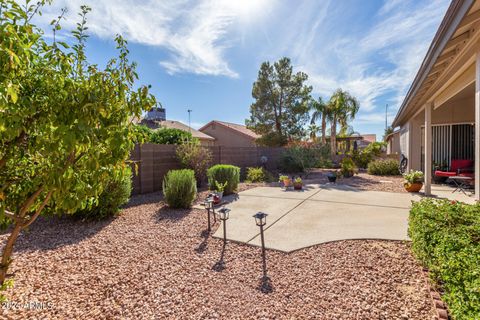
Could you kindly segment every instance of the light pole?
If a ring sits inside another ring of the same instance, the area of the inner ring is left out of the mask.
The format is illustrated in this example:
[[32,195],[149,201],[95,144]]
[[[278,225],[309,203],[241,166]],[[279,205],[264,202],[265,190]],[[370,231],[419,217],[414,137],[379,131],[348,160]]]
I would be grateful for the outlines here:
[[232,210],[228,208],[224,207],[217,211],[218,218],[223,222],[223,230],[224,246],[226,243],[226,222],[229,218],[229,212]]
[[223,221],[223,244],[221,253],[219,261],[218,260],[212,268],[212,269],[219,272],[225,269],[224,254],[225,254],[226,244],[227,239],[226,238],[226,222],[229,218],[229,212],[232,211],[224,206],[219,211],[218,209],[217,213],[219,220]]
[[190,109],[187,110],[188,114],[189,128],[189,132],[191,135],[191,114],[192,110]]
[[264,283],[269,279],[267,275],[266,259],[266,255],[264,237],[264,231],[263,227],[265,226],[266,222],[266,218],[268,214],[262,212],[258,212],[253,216],[255,219],[256,225],[260,227],[261,244],[262,250],[263,275],[262,279]]
[[387,132],[388,124],[387,125],[388,121],[387,122],[388,118],[387,120],[388,117],[387,115],[388,109],[388,104],[386,104],[385,111],[385,133]]
[[207,217],[208,224],[207,229],[210,234],[211,231],[211,225],[210,214],[210,210],[213,210],[213,214],[214,212],[214,202],[213,197],[209,196],[205,199],[204,204],[204,205],[207,211]]

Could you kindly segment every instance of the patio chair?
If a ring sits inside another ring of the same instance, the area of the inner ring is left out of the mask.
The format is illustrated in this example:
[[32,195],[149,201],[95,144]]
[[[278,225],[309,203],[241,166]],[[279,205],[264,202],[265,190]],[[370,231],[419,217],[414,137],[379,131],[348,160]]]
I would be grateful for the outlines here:
[[454,159],[451,161],[451,165],[449,171],[444,171],[436,170],[433,174],[437,177],[445,177],[447,178],[457,176],[462,176],[467,177],[474,178],[474,161],[472,160],[460,159]]

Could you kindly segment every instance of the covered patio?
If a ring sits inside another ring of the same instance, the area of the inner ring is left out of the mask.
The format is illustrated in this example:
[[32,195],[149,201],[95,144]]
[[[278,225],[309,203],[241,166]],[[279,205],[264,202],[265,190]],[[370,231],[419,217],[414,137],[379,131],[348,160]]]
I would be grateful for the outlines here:
[[[432,186],[432,178],[437,178],[445,172],[444,176],[473,186],[474,192],[472,199],[479,200],[480,196],[480,44],[480,4],[473,1],[453,1],[446,15],[408,92],[392,125],[400,128],[400,150],[408,159],[407,170],[421,170],[425,173],[424,194],[430,196],[448,196],[449,189],[436,185]],[[447,198],[456,198],[451,195]]]

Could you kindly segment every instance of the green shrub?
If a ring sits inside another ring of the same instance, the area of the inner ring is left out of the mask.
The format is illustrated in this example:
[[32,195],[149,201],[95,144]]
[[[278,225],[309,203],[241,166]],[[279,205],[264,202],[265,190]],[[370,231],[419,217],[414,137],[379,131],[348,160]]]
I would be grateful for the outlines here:
[[351,158],[350,157],[346,157],[342,159],[341,164],[341,168],[340,173],[341,171],[342,176],[346,177],[350,177],[354,175],[354,174],[358,172],[358,170],[355,164]]
[[444,292],[443,297],[454,319],[480,319],[480,204],[470,205],[453,201],[426,199],[414,203],[410,212],[408,233],[412,241],[412,249],[415,255],[429,270],[432,277],[438,284]]
[[196,138],[195,140],[185,143],[177,147],[176,152],[177,157],[183,166],[186,168],[194,170],[196,179],[199,186],[206,178],[206,172],[212,161],[212,152],[206,148],[202,147],[199,142]]
[[369,163],[373,160],[373,156],[371,153],[360,151],[362,152],[358,152],[357,150],[354,150],[351,155],[352,159],[356,165],[357,166],[360,168],[367,168]]
[[393,159],[381,159],[370,162],[368,165],[368,173],[372,175],[398,175],[400,174],[399,169],[399,163],[397,160]]
[[190,169],[183,169],[179,170],[172,170],[168,171],[163,180],[163,192],[165,201],[169,207],[174,208],[189,208],[196,196],[197,190],[195,176],[194,171]]
[[279,162],[279,168],[282,172],[289,173],[293,173],[304,172],[308,173],[311,169],[317,166],[320,158],[319,149],[311,147],[299,146],[293,146],[285,149],[281,155]]
[[101,220],[115,215],[119,212],[119,208],[123,205],[127,203],[130,197],[132,189],[132,173],[130,167],[126,167],[119,170],[114,170],[109,173],[111,177],[96,201],[91,199],[86,202],[85,208],[77,211],[72,216],[85,220]]
[[328,169],[333,168],[334,165],[331,159],[327,159],[323,158],[319,160],[317,166],[319,168],[323,168]]
[[384,142],[374,142],[369,144],[361,151],[354,150],[351,155],[352,158],[356,165],[361,168],[367,168],[368,164],[376,157],[380,156],[384,147],[386,147],[386,143]]
[[182,144],[186,141],[190,141],[193,139],[191,133],[186,131],[174,128],[160,128],[153,131],[149,138],[149,142],[157,144],[163,144],[178,145]]
[[217,164],[209,168],[207,172],[208,182],[211,189],[215,189],[216,182],[223,184],[227,182],[224,192],[225,195],[231,194],[237,190],[240,177],[240,168],[232,165]]
[[247,171],[246,180],[248,182],[256,183],[254,182],[270,182],[274,180],[274,179],[273,175],[262,167],[247,167]]

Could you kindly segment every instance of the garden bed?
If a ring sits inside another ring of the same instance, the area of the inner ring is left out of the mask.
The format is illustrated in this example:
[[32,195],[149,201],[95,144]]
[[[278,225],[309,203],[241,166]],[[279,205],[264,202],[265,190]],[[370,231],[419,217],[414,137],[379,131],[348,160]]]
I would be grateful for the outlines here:
[[339,241],[300,250],[290,254],[267,250],[268,272],[273,284],[273,292],[265,294],[258,289],[261,272],[260,248],[228,242],[225,253],[225,269],[219,272],[212,269],[220,257],[222,241],[204,235],[206,219],[204,210],[170,210],[162,205],[160,193],[135,196],[120,217],[108,221],[85,223],[64,218],[41,219],[31,226],[32,231],[19,237],[11,270],[15,275],[15,288],[8,290],[7,297],[19,307],[27,302],[49,303],[50,308],[7,310],[4,304],[3,316],[13,319],[37,318],[98,319],[125,318],[241,318],[384,319],[431,319],[434,314],[420,266],[411,255],[408,243],[399,242],[364,240]]
[[[371,175],[365,172],[360,172],[352,177],[337,179],[337,183],[354,187],[360,190],[380,191],[393,192],[406,193],[405,189],[403,185],[404,179],[402,176],[381,176]],[[329,169],[316,169],[311,173],[309,174],[306,183],[328,183],[327,173],[333,171]]]

